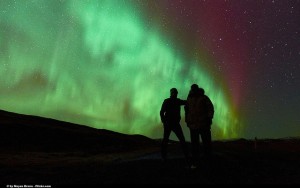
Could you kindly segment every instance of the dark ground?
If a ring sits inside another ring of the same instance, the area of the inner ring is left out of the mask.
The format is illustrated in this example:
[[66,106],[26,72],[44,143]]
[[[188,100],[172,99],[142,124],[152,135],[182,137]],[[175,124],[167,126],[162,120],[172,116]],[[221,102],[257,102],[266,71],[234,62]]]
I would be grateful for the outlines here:
[[249,184],[279,185],[284,184],[300,184],[300,138],[258,140],[256,150],[253,140],[240,139],[229,141],[213,141],[213,155],[211,159],[201,158],[201,162],[197,169],[190,169],[186,167],[179,144],[173,141],[169,146],[169,159],[166,163],[162,162],[159,155],[160,141],[151,139],[138,135],[125,135],[104,130],[99,130],[49,119],[21,115],[0,111],[0,185],[40,185],[80,185],[111,184]]

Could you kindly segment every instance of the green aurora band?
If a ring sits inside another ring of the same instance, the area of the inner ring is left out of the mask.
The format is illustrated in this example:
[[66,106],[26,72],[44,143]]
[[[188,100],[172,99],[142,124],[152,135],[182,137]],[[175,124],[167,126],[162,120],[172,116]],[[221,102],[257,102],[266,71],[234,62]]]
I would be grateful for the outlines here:
[[[191,61],[184,60],[184,55],[177,52],[158,29],[146,22],[141,8],[132,1],[117,1],[113,0],[101,1],[92,0],[86,1],[50,1],[46,0],[16,1],[1,1],[0,24],[0,108],[9,111],[51,118],[80,124],[101,129],[106,129],[127,134],[140,134],[153,138],[162,138],[162,126],[160,121],[159,112],[163,100],[169,96],[169,88],[176,87],[179,91],[179,98],[185,99],[192,83],[197,83],[205,89],[208,96],[210,96],[215,106],[215,115],[212,128],[213,138],[217,139],[236,138],[240,134],[241,124],[229,99],[224,90],[201,64],[197,58]],[[189,137],[184,121],[184,115],[182,119],[185,135]]]

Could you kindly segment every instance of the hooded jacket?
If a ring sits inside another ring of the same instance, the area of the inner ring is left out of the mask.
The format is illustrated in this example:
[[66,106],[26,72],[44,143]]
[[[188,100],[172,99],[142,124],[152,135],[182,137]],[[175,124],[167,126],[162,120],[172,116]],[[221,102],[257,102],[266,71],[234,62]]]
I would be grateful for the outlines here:
[[200,93],[195,93],[197,94],[189,95],[187,99],[187,103],[185,107],[185,118],[187,125],[190,129],[210,128],[211,124],[214,114],[214,107],[211,101],[208,96],[205,95]]

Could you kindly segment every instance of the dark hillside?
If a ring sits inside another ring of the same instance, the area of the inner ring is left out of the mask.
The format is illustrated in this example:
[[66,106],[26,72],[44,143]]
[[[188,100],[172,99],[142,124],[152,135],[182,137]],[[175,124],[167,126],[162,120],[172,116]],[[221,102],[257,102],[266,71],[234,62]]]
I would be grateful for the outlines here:
[[209,158],[200,157],[200,162],[196,169],[187,168],[179,142],[171,141],[168,148],[168,162],[162,162],[160,155],[160,140],[155,140],[139,135],[128,135],[106,130],[100,130],[80,125],[39,117],[0,111],[0,185],[46,185],[68,185],[123,184],[249,184],[276,185],[300,184],[300,138],[266,139],[253,140],[241,139],[221,141],[213,140],[213,155]]
[[140,147],[141,145],[148,144],[152,145],[156,143],[147,137],[140,135],[128,135],[102,129],[97,129],[81,125],[45,118],[34,116],[18,114],[0,110],[0,146],[2,150],[19,151],[43,151],[47,152],[54,151],[78,151],[101,152],[125,151]]

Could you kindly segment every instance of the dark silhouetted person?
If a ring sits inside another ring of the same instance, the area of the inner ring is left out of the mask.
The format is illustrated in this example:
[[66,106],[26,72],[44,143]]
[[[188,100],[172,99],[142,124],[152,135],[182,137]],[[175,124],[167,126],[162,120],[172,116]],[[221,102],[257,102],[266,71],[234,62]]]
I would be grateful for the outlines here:
[[214,107],[209,97],[205,95],[205,92],[203,88],[199,88],[197,84],[192,84],[189,94],[187,98],[187,102],[185,108],[185,118],[187,125],[190,129],[190,133],[192,149],[192,162],[195,168],[199,160],[200,154],[200,136],[201,136],[203,151],[204,156],[209,158],[211,157],[212,147],[211,129],[212,121],[214,114]]
[[169,140],[169,137],[172,131],[174,132],[179,140],[185,156],[186,162],[189,163],[189,157],[187,144],[180,124],[181,116],[181,106],[186,104],[186,101],[181,99],[177,98],[178,92],[176,88],[172,88],[171,90],[170,88],[170,98],[165,99],[161,107],[160,114],[161,120],[163,124],[164,130],[162,143],[161,148],[161,152],[162,158],[165,162],[167,158],[167,148]]

